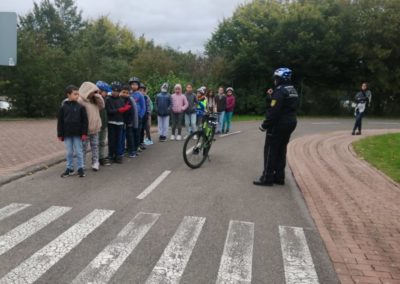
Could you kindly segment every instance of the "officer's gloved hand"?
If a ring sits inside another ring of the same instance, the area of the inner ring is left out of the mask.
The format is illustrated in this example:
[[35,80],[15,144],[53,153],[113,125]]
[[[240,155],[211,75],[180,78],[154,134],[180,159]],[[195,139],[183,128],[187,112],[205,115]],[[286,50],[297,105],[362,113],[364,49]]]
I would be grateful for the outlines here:
[[262,124],[260,127],[259,125],[259,130],[263,132],[264,132],[268,129],[266,128],[264,128]]
[[262,124],[259,126],[259,130],[263,132],[267,131],[268,127],[268,124],[265,119]]

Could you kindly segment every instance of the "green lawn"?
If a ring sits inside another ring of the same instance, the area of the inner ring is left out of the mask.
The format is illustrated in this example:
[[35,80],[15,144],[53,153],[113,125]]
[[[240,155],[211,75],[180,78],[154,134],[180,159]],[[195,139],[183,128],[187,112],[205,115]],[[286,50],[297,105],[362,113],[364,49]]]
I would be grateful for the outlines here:
[[400,133],[396,133],[394,134],[389,134],[370,137],[363,139],[353,143],[353,147],[357,154],[374,166],[397,182],[400,182]]

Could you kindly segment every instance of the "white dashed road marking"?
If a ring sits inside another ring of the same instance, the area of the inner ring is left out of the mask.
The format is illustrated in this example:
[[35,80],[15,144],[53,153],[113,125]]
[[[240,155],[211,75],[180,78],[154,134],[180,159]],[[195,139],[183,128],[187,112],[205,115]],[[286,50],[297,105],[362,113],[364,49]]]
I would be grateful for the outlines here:
[[288,284],[315,284],[319,283],[318,277],[314,265],[307,243],[304,233],[303,228],[280,226],[279,229],[285,274],[286,282]]
[[195,217],[185,216],[175,234],[164,251],[146,282],[148,284],[157,284],[161,283],[178,284],[181,278],[201,231],[206,219],[201,217]]
[[245,283],[251,284],[252,276],[252,261],[253,253],[254,231],[254,223],[235,221],[230,221],[229,228],[227,236],[218,274],[217,284],[238,283],[246,284]]
[[35,253],[33,255],[3,277],[0,281],[1,284],[18,283],[33,283],[45,273],[49,269],[61,259],[107,219],[112,215],[114,211],[108,210],[100,210],[96,209],[47,245]]
[[84,283],[107,283],[143,238],[158,219],[160,215],[159,214],[139,213],[131,222],[127,224],[113,241],[72,281],[73,284]]
[[13,203],[0,209],[0,221],[30,206],[32,206],[29,204],[23,204],[17,203]]
[[37,232],[70,210],[72,208],[66,207],[53,206],[48,209],[12,230],[5,234],[0,237],[0,256],[6,252],[23,241]]
[[172,172],[168,170],[166,171],[165,171],[150,185],[139,195],[137,196],[137,200],[138,199],[142,200],[143,199],[153,191],[164,179],[168,177],[168,175]]
[[221,137],[225,137],[237,134],[241,133],[243,131],[238,131],[230,133],[219,135],[219,137],[223,138]]

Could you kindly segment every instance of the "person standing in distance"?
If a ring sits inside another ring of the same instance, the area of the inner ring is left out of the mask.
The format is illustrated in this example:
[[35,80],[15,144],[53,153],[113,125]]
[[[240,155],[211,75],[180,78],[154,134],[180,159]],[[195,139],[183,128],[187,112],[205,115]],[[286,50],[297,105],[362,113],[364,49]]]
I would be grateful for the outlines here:
[[297,124],[297,118],[296,113],[298,108],[299,100],[298,93],[291,83],[292,71],[287,68],[279,68],[274,73],[273,77],[275,88],[267,92],[271,94],[271,103],[266,112],[266,118],[260,127],[261,131],[266,132],[266,139],[264,149],[264,170],[261,177],[252,183],[255,185],[266,186],[272,186],[275,184],[284,185],[285,181],[286,154],[288,141]]
[[[355,99],[356,106],[355,111],[355,123],[353,128],[352,135],[361,135],[362,121],[362,119],[367,108],[371,101],[372,95],[370,90],[368,90],[368,86],[366,82],[363,82],[361,86],[361,91],[356,94]],[[358,130],[357,132],[355,131]]]

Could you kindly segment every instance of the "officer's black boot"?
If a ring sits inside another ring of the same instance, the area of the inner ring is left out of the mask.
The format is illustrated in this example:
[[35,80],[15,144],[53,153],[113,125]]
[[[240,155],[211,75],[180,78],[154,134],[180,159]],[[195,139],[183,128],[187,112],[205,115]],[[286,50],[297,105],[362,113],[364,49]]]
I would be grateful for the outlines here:
[[266,177],[262,176],[257,180],[253,181],[253,184],[259,186],[273,186],[273,180],[265,178]]
[[285,175],[284,173],[276,172],[274,176],[273,182],[274,184],[283,185],[285,184]]

